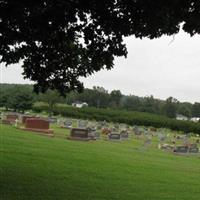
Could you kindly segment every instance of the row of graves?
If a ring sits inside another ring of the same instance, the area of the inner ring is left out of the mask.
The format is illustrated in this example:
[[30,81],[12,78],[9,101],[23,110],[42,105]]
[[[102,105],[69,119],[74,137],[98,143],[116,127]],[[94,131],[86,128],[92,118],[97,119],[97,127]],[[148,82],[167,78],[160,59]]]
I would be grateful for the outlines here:
[[160,141],[159,145],[159,149],[161,149],[167,151],[173,152],[173,153],[182,155],[187,154],[187,155],[192,154],[198,154],[199,152],[199,145],[200,141],[198,137],[200,136],[196,135],[196,137],[193,137],[190,133],[183,135],[172,134],[171,137],[165,138],[165,140]]
[[153,139],[154,140],[158,143],[158,147],[159,149],[179,155],[193,155],[193,154],[197,155],[199,152],[199,146],[200,142],[199,135],[192,136],[192,134],[184,134],[186,135],[181,134],[173,133],[175,134],[170,134],[161,129],[157,130],[156,128],[152,127],[148,128],[144,127],[143,128],[135,126],[134,129],[134,133],[136,137],[136,139],[140,139],[143,140],[143,144],[142,144],[141,148],[145,148],[149,147],[152,143]]
[[1,123],[4,124],[13,125],[22,130],[29,131],[31,131],[44,134],[48,136],[53,136],[53,130],[51,129],[50,128],[49,124],[51,123],[50,119],[46,118],[42,118],[37,116],[24,115],[19,113],[7,113],[9,114],[1,115]]
[[68,129],[70,130],[70,134],[67,138],[71,140],[76,140],[87,141],[94,140],[103,139],[111,141],[120,141],[129,140],[130,138],[134,138],[138,140],[143,140],[141,148],[146,148],[152,145],[152,141],[155,140],[158,142],[158,148],[162,150],[172,152],[176,154],[195,154],[199,153],[199,148],[198,146],[200,142],[199,138],[193,139],[190,134],[182,135],[172,134],[168,134],[163,130],[158,130],[153,127],[148,128],[146,127],[140,127],[136,126],[132,127],[125,124],[120,124],[116,123],[114,124],[110,124],[105,121],[96,122],[92,122],[87,120],[78,120],[70,119],[60,120],[54,117],[47,118],[36,116],[24,115],[16,113],[9,113],[5,115],[1,115],[1,123],[5,124],[14,125],[19,128],[26,131],[31,131],[47,135],[48,136],[54,136],[54,133],[52,129],[50,129],[50,123],[56,123],[59,127]]
[[110,127],[108,123],[104,121],[96,122],[91,122],[87,120],[79,120],[73,121],[72,119],[68,119],[65,121],[61,122],[60,127],[63,128],[70,129],[70,135],[68,138],[68,139],[75,140],[80,140],[84,141],[95,140],[103,138],[108,140],[119,141],[124,140],[129,138],[129,134],[127,129],[123,129],[119,127],[121,126],[115,124],[113,127]]

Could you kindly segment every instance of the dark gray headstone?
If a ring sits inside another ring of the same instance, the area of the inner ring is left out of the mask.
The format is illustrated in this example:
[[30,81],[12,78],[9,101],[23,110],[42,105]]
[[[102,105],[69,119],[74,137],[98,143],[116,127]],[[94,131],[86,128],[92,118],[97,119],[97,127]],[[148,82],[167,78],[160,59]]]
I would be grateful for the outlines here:
[[57,123],[57,118],[53,117],[49,117],[51,118],[48,118],[49,123]]
[[187,153],[188,151],[188,147],[186,146],[177,146],[174,150],[174,152],[179,153]]
[[127,131],[121,131],[120,135],[121,139],[128,139],[129,137],[129,135]]
[[91,138],[96,139],[100,139],[100,133],[95,131],[96,132],[89,132],[88,136]]
[[112,133],[108,134],[109,141],[110,140],[120,140],[121,139],[120,134],[116,133]]
[[87,129],[73,128],[71,130],[69,139],[82,140],[87,140],[91,139],[89,136],[89,131]]
[[142,135],[142,133],[139,129],[138,127],[134,127],[134,129],[133,130],[135,135]]

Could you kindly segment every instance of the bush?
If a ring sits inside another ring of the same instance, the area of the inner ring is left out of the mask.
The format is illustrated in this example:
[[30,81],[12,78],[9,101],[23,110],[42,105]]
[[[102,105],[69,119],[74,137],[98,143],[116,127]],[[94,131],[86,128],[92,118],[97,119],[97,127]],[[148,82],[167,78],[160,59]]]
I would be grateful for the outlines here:
[[[173,130],[182,131],[186,133],[191,132],[192,132],[200,134],[200,123],[197,123],[189,121],[182,121],[174,119],[173,119],[160,115],[153,114],[140,112],[134,112],[121,110],[103,109],[92,108],[92,107],[77,108],[66,105],[59,104],[53,110],[54,114],[59,115],[59,114],[65,117],[79,118],[83,119],[87,119],[101,121],[105,120],[109,122],[124,123],[131,125],[137,125],[152,126],[158,128],[169,128]],[[34,111],[39,112],[44,111],[48,111],[48,105],[44,103],[40,102],[34,104],[33,109]]]

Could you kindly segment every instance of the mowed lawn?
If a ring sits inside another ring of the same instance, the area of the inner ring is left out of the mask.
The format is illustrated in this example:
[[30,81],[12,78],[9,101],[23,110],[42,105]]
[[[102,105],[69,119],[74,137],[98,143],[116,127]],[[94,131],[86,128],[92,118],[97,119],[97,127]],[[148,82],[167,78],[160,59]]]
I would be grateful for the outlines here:
[[[51,138],[24,131],[5,125],[0,125],[0,199],[12,200],[44,200],[48,199],[57,200],[129,200],[187,200],[200,200],[200,157],[195,157],[179,156],[158,150],[155,143],[151,148],[145,149],[140,149],[142,142],[135,139],[129,141],[119,142],[113,142],[101,140],[88,142],[72,141],[65,139],[65,137],[59,137]],[[65,136],[68,130],[56,128],[57,136]]]

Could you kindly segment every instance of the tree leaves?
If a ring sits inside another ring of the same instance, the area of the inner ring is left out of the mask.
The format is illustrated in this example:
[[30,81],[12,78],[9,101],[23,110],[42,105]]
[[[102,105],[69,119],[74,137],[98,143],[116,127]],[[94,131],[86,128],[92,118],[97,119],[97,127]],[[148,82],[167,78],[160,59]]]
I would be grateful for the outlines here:
[[109,69],[113,67],[114,56],[127,56],[127,51],[126,47],[123,43],[123,36],[135,35],[135,37],[147,37],[151,39],[159,37],[164,34],[171,35],[178,33],[180,29],[180,24],[183,23],[183,29],[192,35],[200,32],[200,5],[199,0],[167,0],[163,1],[157,0],[103,0],[99,1],[95,0],[78,0],[74,1],[60,0],[43,0],[39,1],[31,0],[27,1],[23,0],[2,0],[0,3],[0,61],[7,64],[18,63],[21,59],[23,62],[22,67],[24,70],[24,78],[28,78],[35,82],[35,91],[40,92],[45,92],[48,88],[59,90],[61,94],[65,94],[71,90],[82,90],[83,84],[79,81],[80,77],[86,77],[104,68]]

